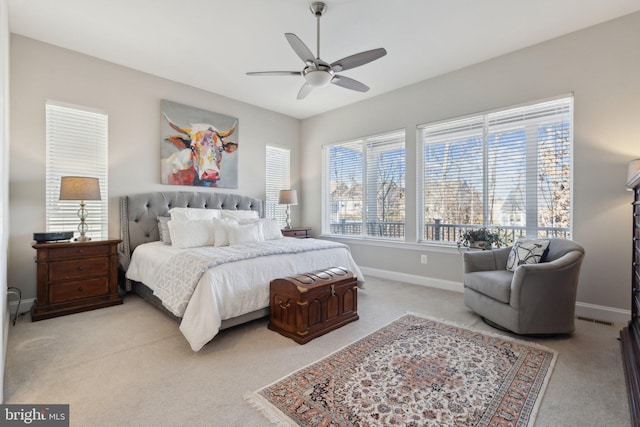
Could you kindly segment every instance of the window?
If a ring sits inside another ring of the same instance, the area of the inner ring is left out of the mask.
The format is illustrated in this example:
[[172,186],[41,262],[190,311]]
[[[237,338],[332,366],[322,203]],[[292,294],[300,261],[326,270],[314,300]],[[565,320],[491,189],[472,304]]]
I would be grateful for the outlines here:
[[419,189],[422,226],[421,240],[453,242],[467,229],[485,227],[502,230],[506,241],[510,242],[522,236],[571,238],[571,173],[573,121],[573,97],[559,99],[463,119],[418,127],[419,150],[422,154]]
[[277,147],[267,145],[266,150],[266,184],[265,217],[276,219],[281,227],[286,226],[286,205],[278,205],[279,194],[280,190],[290,189],[290,149]]
[[404,239],[405,231],[405,131],[397,131],[391,133],[324,147],[325,169],[325,186],[323,232],[327,234],[394,239]]
[[59,201],[61,176],[85,176],[99,179],[101,197],[101,201],[85,201],[88,216],[86,222],[89,228],[86,236],[98,239],[108,239],[108,118],[106,114],[88,109],[51,102],[46,103],[46,231],[76,231],[80,221],[77,214],[81,201]]

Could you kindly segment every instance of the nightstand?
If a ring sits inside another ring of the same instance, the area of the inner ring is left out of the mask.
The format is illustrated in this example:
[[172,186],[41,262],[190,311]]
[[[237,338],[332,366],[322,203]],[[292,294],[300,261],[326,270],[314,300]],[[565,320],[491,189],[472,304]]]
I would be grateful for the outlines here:
[[117,279],[118,257],[117,246],[122,240],[112,239],[81,242],[36,243],[31,246],[37,251],[36,259],[37,267],[37,298],[32,309],[32,321],[40,320],[119,304],[123,302],[118,292]]
[[289,229],[281,229],[283,236],[288,237],[307,238],[312,237],[310,233],[312,228],[310,227],[293,227]]

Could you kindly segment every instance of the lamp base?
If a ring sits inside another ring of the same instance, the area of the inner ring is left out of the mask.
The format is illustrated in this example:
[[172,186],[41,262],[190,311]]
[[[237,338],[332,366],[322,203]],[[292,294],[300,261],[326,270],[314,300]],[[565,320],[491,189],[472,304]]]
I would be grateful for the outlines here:
[[291,230],[292,226],[291,225],[290,210],[290,206],[291,205],[287,204],[286,211],[286,224],[284,228],[284,229],[289,230]]
[[84,236],[80,236],[76,238],[75,237],[74,241],[82,242],[86,241],[90,241],[91,239],[90,237]]

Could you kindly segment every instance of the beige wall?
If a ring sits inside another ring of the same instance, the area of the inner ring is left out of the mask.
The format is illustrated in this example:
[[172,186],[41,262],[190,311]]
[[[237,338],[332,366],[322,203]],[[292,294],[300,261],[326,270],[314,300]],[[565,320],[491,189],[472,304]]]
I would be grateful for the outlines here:
[[[625,190],[627,161],[640,155],[640,12],[423,82],[303,121],[302,132],[302,183],[305,191],[303,222],[319,230],[321,223],[321,164],[318,160],[320,147],[325,144],[402,128],[407,132],[407,159],[416,159],[416,125],[506,107],[571,93],[575,95],[574,173],[574,239],[585,247],[587,253],[578,290],[578,311],[603,317],[623,318],[630,308],[630,193]],[[461,257],[456,250],[440,250],[428,246],[406,249],[350,243],[356,260],[362,267],[401,274],[405,279],[419,282],[422,277],[436,278],[435,283],[462,282]],[[408,236],[415,241],[416,207],[415,197],[407,197],[406,209]],[[410,160],[407,165],[407,194],[415,194],[416,164]],[[421,253],[428,253],[428,264],[420,265]]]
[[[300,175],[298,170],[300,121],[295,119],[198,89],[156,77],[74,52],[12,34],[11,40],[10,230],[9,243],[9,283],[22,289],[24,298],[34,298],[36,285],[34,256],[35,252],[31,247],[33,232],[45,231],[45,103],[47,99],[96,108],[107,112],[109,117],[109,235],[119,237],[118,198],[123,195],[151,191],[189,190],[189,187],[160,185],[160,100],[165,99],[239,118],[239,189],[219,191],[244,194],[264,199],[265,145],[272,144],[292,148],[292,181],[295,189]],[[297,223],[295,210],[292,215]]]

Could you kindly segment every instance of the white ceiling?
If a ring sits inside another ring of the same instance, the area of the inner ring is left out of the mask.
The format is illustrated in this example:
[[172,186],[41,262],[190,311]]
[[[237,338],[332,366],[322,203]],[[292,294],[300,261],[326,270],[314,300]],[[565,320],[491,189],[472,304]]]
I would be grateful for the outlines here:
[[326,0],[327,10],[321,21],[321,58],[329,63],[361,51],[384,46],[389,54],[381,59],[342,73],[372,87],[368,93],[355,92],[333,85],[315,90],[305,100],[297,101],[296,96],[304,81],[300,76],[270,77],[246,76],[247,71],[301,71],[304,65],[290,47],[284,36],[284,32],[293,32],[316,54],[316,20],[309,10],[310,1],[295,0],[9,0],[9,23],[12,32],[56,45],[298,118],[305,118],[368,98],[602,22],[640,10],[639,0]]

